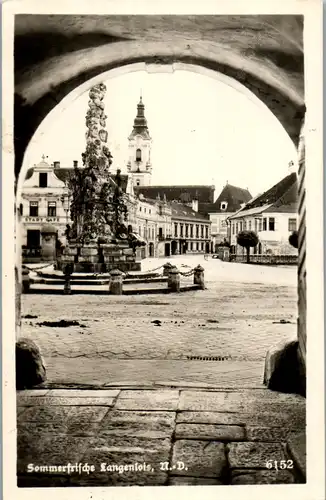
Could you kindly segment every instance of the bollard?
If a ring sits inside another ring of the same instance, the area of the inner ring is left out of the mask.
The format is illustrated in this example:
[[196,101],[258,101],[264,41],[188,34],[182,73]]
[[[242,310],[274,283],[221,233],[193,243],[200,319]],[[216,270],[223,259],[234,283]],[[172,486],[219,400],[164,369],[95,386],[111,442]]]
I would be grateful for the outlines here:
[[172,267],[169,274],[168,287],[170,288],[171,292],[180,292],[180,275],[179,270],[175,267],[177,266],[173,266],[173,269]]
[[120,295],[123,293],[123,274],[120,270],[116,269],[110,272],[110,281],[109,290],[111,294]]
[[73,266],[72,264],[68,264],[65,266],[64,273],[65,277],[64,290],[64,294],[66,295],[71,294],[71,275],[73,271]]
[[25,268],[22,271],[22,285],[23,293],[28,293],[30,289],[30,283],[29,270]]
[[194,284],[199,285],[201,289],[205,289],[204,276],[204,269],[202,266],[198,265],[198,266],[194,268]]
[[170,269],[174,266],[169,262],[168,262],[163,265],[163,276],[169,276],[169,273]]
[[171,276],[170,274],[171,270],[174,270],[178,268],[174,265],[171,265],[171,267],[169,269],[167,283],[168,288],[171,288]]

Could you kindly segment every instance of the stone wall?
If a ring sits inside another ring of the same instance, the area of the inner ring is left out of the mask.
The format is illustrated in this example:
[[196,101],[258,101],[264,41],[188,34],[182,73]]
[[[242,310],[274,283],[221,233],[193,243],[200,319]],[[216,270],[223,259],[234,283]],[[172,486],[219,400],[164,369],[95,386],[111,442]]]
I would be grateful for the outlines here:
[[62,255],[57,262],[57,269],[64,271],[67,264],[72,264],[75,272],[84,273],[104,273],[109,272],[114,269],[118,269],[124,272],[133,271],[139,271],[141,268],[140,262],[136,262],[136,254],[127,242],[119,242],[107,244],[69,245],[63,251]]

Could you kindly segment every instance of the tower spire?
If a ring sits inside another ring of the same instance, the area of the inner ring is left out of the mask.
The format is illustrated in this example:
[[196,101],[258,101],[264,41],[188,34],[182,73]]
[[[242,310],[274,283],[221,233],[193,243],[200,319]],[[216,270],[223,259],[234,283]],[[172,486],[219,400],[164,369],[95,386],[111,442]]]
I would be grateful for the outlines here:
[[142,90],[141,88],[140,95],[140,99],[138,104],[137,105],[137,113],[134,122],[132,133],[131,132],[130,138],[134,137],[137,135],[139,135],[145,139],[150,139],[150,137],[148,129],[147,120],[145,116],[145,106],[142,100]]

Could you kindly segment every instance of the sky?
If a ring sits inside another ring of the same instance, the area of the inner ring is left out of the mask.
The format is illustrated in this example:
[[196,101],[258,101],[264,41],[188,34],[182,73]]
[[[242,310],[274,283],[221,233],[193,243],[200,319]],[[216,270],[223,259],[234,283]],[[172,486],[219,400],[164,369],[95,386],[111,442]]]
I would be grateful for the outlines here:
[[[295,147],[277,119],[264,105],[254,102],[246,95],[224,82],[202,75],[182,70],[167,74],[139,71],[118,76],[105,81],[107,88],[105,100],[105,111],[107,115],[108,145],[113,155],[112,172],[119,168],[125,173],[128,159],[128,136],[131,132],[141,92],[150,134],[153,140],[151,156],[153,169],[152,184],[215,184],[215,198],[227,182],[242,188],[248,188],[253,196],[264,191],[287,175],[289,161],[297,163]],[[76,99],[68,108],[61,112],[55,122],[44,127],[42,136],[37,130],[25,156],[24,167],[30,167],[40,162],[43,154],[48,157],[48,162],[60,161],[62,166],[72,166],[74,160],[81,162],[81,155],[85,148],[85,117],[89,97],[87,92]]]

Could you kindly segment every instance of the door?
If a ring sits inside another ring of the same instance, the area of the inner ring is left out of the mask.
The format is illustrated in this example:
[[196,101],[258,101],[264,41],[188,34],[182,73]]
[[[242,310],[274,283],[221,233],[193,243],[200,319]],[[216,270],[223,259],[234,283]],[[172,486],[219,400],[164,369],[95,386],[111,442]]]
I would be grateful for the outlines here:
[[165,246],[165,256],[169,257],[171,253],[170,250],[170,243],[166,243]]
[[40,247],[40,230],[27,230],[27,247],[30,248]]

